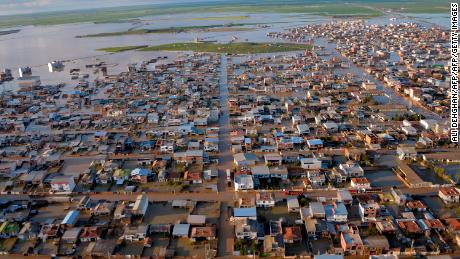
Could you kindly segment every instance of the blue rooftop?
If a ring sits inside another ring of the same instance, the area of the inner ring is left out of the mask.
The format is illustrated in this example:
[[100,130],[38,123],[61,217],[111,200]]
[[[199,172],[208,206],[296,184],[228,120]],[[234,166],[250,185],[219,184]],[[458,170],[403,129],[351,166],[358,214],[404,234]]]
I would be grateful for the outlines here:
[[252,207],[250,208],[234,208],[234,216],[237,217],[255,217],[257,216],[256,207]]

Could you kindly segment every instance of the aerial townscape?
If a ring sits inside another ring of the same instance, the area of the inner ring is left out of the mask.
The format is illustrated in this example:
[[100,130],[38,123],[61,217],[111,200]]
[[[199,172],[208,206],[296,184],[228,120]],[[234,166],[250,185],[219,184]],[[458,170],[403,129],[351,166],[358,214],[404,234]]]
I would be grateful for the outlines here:
[[26,0],[4,4],[0,2],[0,49],[0,258],[316,258],[320,259],[365,258],[375,259],[418,258],[445,259],[460,258],[460,148],[450,139],[451,59],[450,2],[415,0],[406,2],[384,1],[293,0],[287,2],[271,0],[201,1],[100,1],[74,0],[44,1]]

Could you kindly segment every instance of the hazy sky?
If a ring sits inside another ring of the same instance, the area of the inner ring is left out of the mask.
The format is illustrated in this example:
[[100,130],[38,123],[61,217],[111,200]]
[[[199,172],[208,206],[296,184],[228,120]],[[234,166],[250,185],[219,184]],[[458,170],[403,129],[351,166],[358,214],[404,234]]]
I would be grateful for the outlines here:
[[195,0],[0,0],[0,15],[22,14],[51,11],[73,10],[106,7],[126,6],[133,5],[164,3],[191,2]]

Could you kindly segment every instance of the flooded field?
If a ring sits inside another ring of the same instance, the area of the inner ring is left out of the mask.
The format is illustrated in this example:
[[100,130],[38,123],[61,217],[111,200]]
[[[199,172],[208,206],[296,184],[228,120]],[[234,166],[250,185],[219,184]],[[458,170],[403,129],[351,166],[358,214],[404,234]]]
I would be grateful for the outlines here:
[[459,215],[457,214],[455,209],[447,207],[439,197],[423,197],[422,199],[427,205],[430,209],[437,217],[442,218],[458,217]]
[[400,179],[396,176],[394,172],[390,170],[378,170],[380,171],[366,172],[365,176],[370,182],[372,187],[379,187],[398,186],[403,186],[403,184]]
[[422,168],[418,166],[411,166],[421,179],[425,181],[431,182],[434,184],[446,184],[447,182],[443,179],[437,176],[433,171],[434,170]]
[[[133,51],[111,54],[96,50],[102,48],[138,45],[147,45],[151,46],[179,42],[191,42],[197,39],[222,43],[227,43],[231,41],[242,42],[270,42],[282,40],[266,37],[267,32],[280,31],[301,25],[328,22],[333,19],[326,16],[286,13],[227,13],[214,19],[215,14],[206,13],[181,15],[179,19],[173,15],[163,15],[147,17],[130,22],[116,23],[83,23],[47,26],[25,26],[11,29],[21,29],[18,33],[0,36],[0,54],[1,58],[0,69],[7,68],[12,69],[14,78],[18,76],[18,67],[31,66],[34,74],[40,76],[43,84],[51,84],[66,83],[74,86],[77,82],[71,80],[68,72],[72,68],[80,68],[82,73],[87,73],[90,81],[102,77],[91,69],[85,69],[86,64],[106,62],[109,74],[114,74],[125,71],[128,64],[144,61],[161,55],[170,58],[175,54],[160,52],[145,52]],[[77,36],[92,34],[121,32],[134,30],[175,28],[182,27],[193,27],[197,26],[234,26],[243,30],[194,30],[182,32],[119,35],[121,36],[78,38]],[[448,20],[444,15],[433,14],[429,16],[405,16],[397,22],[416,21],[431,25],[447,26]],[[63,72],[48,73],[47,63],[56,60],[65,61],[65,68]],[[17,90],[17,81],[6,82],[1,86],[0,91],[9,90]],[[390,22],[389,17],[383,16],[370,19],[369,23],[385,24]]]
[[458,184],[460,181],[460,165],[448,165],[444,167],[445,171],[446,174],[450,176],[452,180],[453,180]]

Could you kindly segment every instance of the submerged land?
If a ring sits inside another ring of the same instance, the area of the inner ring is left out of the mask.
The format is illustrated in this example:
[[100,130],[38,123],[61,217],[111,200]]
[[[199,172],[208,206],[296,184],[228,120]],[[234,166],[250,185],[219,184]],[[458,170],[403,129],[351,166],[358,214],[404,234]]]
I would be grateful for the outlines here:
[[[0,37],[0,254],[14,258],[27,257],[44,258],[273,258],[352,259],[457,258],[460,254],[460,148],[450,141],[451,61],[448,1],[431,3],[426,0],[351,0],[344,2],[337,0],[231,0],[174,5],[168,0],[168,4],[96,10],[72,13],[22,16],[19,20],[0,18],[10,24],[26,19],[33,25],[68,23],[84,19],[84,23],[59,26],[30,26],[0,30],[22,29],[19,35]],[[445,10],[443,15],[413,15],[408,12],[437,12]]]
[[92,34],[77,36],[77,38],[100,37],[122,36],[127,35],[157,34],[162,33],[184,33],[194,31],[204,31],[208,32],[223,31],[241,31],[252,30],[249,28],[240,26],[253,25],[255,24],[222,24],[220,25],[216,25],[194,26],[186,26],[174,27],[151,29],[140,29],[130,30],[115,32],[102,33]]
[[[382,15],[386,12],[417,13],[447,13],[449,10],[449,2],[445,0],[436,1],[420,0],[404,1],[400,2],[388,1],[369,1],[351,0],[346,3],[336,0],[332,1],[316,0],[311,1],[299,0],[291,0],[285,1],[281,4],[274,0],[263,1],[251,0],[245,1],[239,0],[237,1],[223,1],[215,3],[203,2],[205,3],[192,3],[180,4],[174,3],[127,7],[107,8],[65,12],[54,12],[20,15],[14,15],[0,16],[0,27],[7,27],[33,25],[50,25],[89,22],[97,23],[116,22],[122,22],[128,19],[133,19],[141,17],[162,15],[166,14],[203,13],[204,10],[209,13],[253,12],[260,13],[302,13],[326,16],[340,17],[342,16],[373,17]],[[210,19],[215,20],[221,18],[216,16],[214,17],[200,17],[196,19]]]

